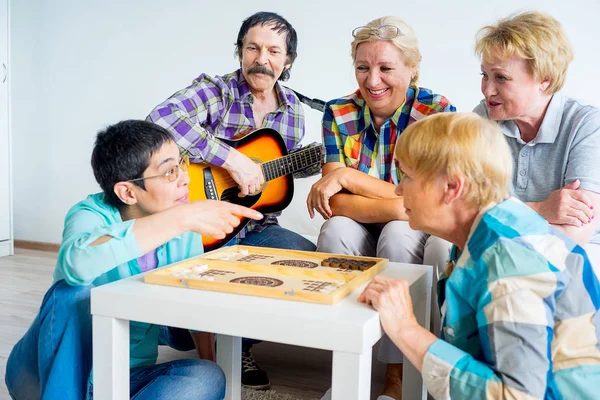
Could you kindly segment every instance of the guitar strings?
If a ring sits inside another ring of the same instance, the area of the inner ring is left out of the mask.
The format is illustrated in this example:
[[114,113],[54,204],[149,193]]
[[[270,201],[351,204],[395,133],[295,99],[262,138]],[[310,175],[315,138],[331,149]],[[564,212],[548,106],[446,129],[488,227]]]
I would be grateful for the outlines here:
[[[304,161],[311,164],[318,161],[319,153],[320,152],[319,148],[315,147],[316,148],[310,148],[305,150],[301,150],[291,155],[292,162],[292,166],[295,160],[296,162],[300,156],[304,156]],[[269,170],[269,168],[274,167],[281,160],[271,160],[261,164],[263,171],[264,175],[272,174],[276,174],[280,171],[273,170]],[[220,186],[225,185],[237,185],[237,182],[229,175],[228,177],[220,179],[218,178],[214,180],[216,184]],[[308,159],[307,161],[306,153],[308,153]],[[284,169],[285,172],[285,165],[283,165]],[[280,176],[286,175],[288,173],[281,175]]]

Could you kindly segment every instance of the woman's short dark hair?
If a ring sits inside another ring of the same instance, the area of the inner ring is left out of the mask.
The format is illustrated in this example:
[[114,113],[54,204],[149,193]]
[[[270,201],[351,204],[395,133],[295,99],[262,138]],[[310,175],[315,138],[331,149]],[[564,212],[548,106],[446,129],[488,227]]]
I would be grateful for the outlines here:
[[[108,203],[118,208],[125,204],[114,194],[114,187],[115,183],[143,177],[144,171],[148,168],[152,155],[161,148],[164,144],[173,140],[172,136],[163,128],[150,122],[139,120],[126,120],[107,127],[98,133],[92,154],[91,163],[94,175],[103,192]],[[144,190],[144,180],[133,182]]]
[[277,31],[277,34],[285,34],[287,61],[290,66],[290,68],[284,70],[279,78],[282,81],[289,79],[291,66],[297,57],[297,33],[290,23],[284,18],[278,14],[271,12],[257,12],[243,21],[242,25],[239,31],[235,47],[235,53],[238,58],[242,59],[243,41],[246,35],[251,28],[260,24],[261,26],[268,25],[273,25],[272,30]]

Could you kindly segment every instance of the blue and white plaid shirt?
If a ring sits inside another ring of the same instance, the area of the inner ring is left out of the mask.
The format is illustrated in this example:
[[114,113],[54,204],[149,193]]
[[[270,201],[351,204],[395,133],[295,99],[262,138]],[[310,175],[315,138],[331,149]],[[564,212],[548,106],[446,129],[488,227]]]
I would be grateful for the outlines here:
[[444,315],[441,339],[431,345],[424,358],[422,374],[428,390],[436,399],[481,399],[486,398],[543,399],[597,399],[600,381],[600,285],[584,250],[552,227],[540,216],[515,197],[487,208],[477,216],[466,245],[461,254],[455,246],[450,253],[456,264],[449,278],[442,276],[438,287]]

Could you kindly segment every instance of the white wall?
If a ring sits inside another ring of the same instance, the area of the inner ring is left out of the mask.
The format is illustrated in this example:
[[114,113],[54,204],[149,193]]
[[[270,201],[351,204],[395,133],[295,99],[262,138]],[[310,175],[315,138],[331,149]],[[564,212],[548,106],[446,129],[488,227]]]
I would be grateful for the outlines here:
[[[447,96],[461,110],[470,110],[479,102],[479,63],[473,54],[474,36],[477,29],[517,10],[538,9],[550,12],[562,22],[576,50],[576,59],[571,67],[566,86],[568,94],[598,104],[600,51],[600,3],[596,0],[506,0],[499,2],[468,0],[419,5],[412,1],[393,0],[335,2],[312,0],[286,3],[266,0],[221,2],[192,1],[122,0],[12,0],[12,109],[14,181],[14,226],[16,239],[60,243],[63,219],[69,207],[90,193],[98,191],[89,163],[95,133],[104,126],[128,118],[144,118],[153,107],[175,91],[186,86],[200,73],[221,74],[233,71],[239,66],[233,55],[233,44],[242,20],[256,11],[265,10],[279,12],[293,24],[299,35],[299,57],[294,65],[288,85],[309,96],[330,100],[356,90],[349,53],[352,29],[382,15],[398,14],[416,29],[423,55],[421,84]],[[305,194],[310,182],[300,181],[294,203],[283,218],[285,223],[304,233],[315,234],[320,222],[309,223],[304,207]],[[320,140],[320,114],[307,110],[307,142]]]

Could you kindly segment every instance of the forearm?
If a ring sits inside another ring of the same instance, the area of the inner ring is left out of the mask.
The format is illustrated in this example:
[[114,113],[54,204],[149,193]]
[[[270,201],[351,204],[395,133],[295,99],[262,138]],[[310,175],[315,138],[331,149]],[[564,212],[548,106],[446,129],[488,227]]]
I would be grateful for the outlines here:
[[429,348],[438,338],[430,332],[416,323],[410,323],[403,327],[400,331],[393,333],[388,333],[389,337],[398,348],[417,370],[421,372],[424,358]]
[[578,244],[583,247],[587,244],[592,236],[595,232],[596,228],[596,224],[587,224],[581,227],[578,227],[570,225],[566,225],[550,224],[555,228],[571,239]]
[[143,255],[153,250],[176,237],[182,234],[188,230],[185,225],[185,214],[184,209],[187,205],[180,205],[166,210],[162,212],[141,218],[135,220],[133,227],[133,234]]
[[201,360],[202,359],[211,361],[216,362],[215,342],[213,333],[203,332],[190,332],[195,345],[198,356]]
[[[589,241],[597,229],[597,219],[595,218],[589,223],[585,224],[582,226],[576,226],[572,225],[551,223],[552,226],[581,246],[585,246]],[[541,206],[543,202],[526,202],[527,205],[543,217],[546,218],[541,212]]]
[[340,180],[342,187],[351,193],[363,196],[368,198],[375,199],[396,198],[395,192],[396,186],[393,184],[374,177],[350,167],[346,167],[342,170],[340,169],[342,176]]
[[221,166],[225,169],[231,173],[240,169],[244,170],[245,163],[247,156],[246,156],[237,150],[232,148],[228,148],[227,156],[224,160]]
[[395,220],[408,220],[403,203],[403,197],[380,199],[375,199],[353,194],[345,193],[338,193],[330,199],[330,206],[334,216],[345,216],[361,223],[386,223]]
[[526,202],[524,203],[536,212],[536,213],[540,214],[540,206],[541,202]]
[[59,253],[58,265],[66,281],[72,285],[87,285],[103,274],[120,265],[149,252],[184,232],[183,219],[180,215],[180,207],[175,207],[164,212],[135,220],[127,221],[106,227],[98,226],[85,229],[74,219],[68,222],[65,232],[65,237]]

